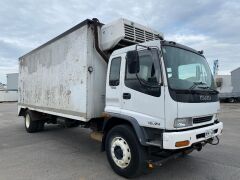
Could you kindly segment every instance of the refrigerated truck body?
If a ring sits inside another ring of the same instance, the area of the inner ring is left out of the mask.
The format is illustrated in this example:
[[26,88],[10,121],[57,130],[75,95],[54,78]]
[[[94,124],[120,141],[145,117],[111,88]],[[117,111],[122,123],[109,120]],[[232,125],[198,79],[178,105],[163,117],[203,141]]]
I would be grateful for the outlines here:
[[[131,21],[120,19],[112,23],[104,25],[94,18],[93,20],[86,20],[76,26],[25,55],[19,58],[19,92],[18,115],[25,117],[25,128],[29,133],[41,131],[47,123],[59,123],[69,127],[79,126],[92,129],[91,137],[102,142],[101,150],[106,151],[109,163],[116,173],[125,177],[132,177],[140,175],[156,165],[160,165],[167,159],[189,153],[195,149],[200,150],[206,143],[215,144],[219,142],[218,136],[222,133],[223,124],[218,120],[219,104],[218,96],[210,69],[202,52],[174,42],[164,40],[163,34]],[[159,157],[164,152],[164,157]]]
[[231,71],[231,75],[217,75],[216,78],[217,89],[219,92],[219,99],[224,102],[228,102],[232,103],[236,102],[240,102],[240,68],[234,69],[236,70]]

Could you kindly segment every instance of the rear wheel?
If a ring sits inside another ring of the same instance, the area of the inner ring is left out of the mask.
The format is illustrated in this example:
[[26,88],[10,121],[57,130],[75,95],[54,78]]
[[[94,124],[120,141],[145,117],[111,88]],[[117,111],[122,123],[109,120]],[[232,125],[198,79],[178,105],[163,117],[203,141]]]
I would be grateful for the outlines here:
[[25,128],[28,133],[32,133],[36,132],[41,131],[44,129],[44,121],[40,120],[34,120],[33,117],[33,112],[28,110],[25,115]]
[[146,152],[143,146],[141,146],[135,134],[133,129],[130,126],[126,125],[119,125],[117,126],[112,128],[107,135],[106,140],[106,151],[108,160],[112,168],[118,175],[123,176],[129,178],[138,176],[145,172],[146,172],[147,167],[146,158]]
[[36,131],[43,131],[44,129],[45,122],[43,120],[39,120],[37,121],[38,123],[38,130]]

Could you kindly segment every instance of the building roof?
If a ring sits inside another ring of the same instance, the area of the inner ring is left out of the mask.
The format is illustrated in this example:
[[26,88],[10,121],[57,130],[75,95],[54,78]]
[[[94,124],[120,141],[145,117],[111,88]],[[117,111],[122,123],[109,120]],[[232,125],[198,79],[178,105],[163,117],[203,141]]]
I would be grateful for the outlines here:
[[231,71],[231,73],[235,71],[236,71],[240,70],[240,67],[237,68]]

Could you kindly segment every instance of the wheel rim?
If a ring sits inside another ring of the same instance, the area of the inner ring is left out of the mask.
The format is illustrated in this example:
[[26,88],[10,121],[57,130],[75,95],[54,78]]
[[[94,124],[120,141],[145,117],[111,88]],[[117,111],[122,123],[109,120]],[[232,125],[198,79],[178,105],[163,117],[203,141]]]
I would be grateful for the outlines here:
[[27,114],[25,118],[25,124],[28,129],[30,126],[30,116]]
[[127,167],[130,163],[131,159],[131,152],[128,143],[121,137],[116,137],[112,140],[111,145],[111,155],[113,160],[118,167],[122,168],[122,169]]

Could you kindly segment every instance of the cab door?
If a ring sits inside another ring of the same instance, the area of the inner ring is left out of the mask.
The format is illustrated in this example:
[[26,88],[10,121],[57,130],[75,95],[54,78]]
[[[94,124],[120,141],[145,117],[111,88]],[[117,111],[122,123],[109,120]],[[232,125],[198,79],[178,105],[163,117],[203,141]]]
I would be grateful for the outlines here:
[[131,73],[128,66],[128,60],[125,56],[126,59],[122,65],[123,77],[121,80],[122,84],[121,96],[122,100],[121,113],[132,117],[136,119],[141,126],[156,128],[164,128],[165,124],[164,123],[164,86],[162,86],[161,67],[160,58],[158,49],[147,49],[138,51],[139,59],[139,73]]
[[120,74],[122,61],[122,57],[121,56],[111,57],[109,64],[110,62],[110,65],[108,69],[108,75],[106,83],[106,105],[105,110],[106,112],[121,113],[121,106],[122,100],[121,96],[122,88],[122,83],[120,80]]

